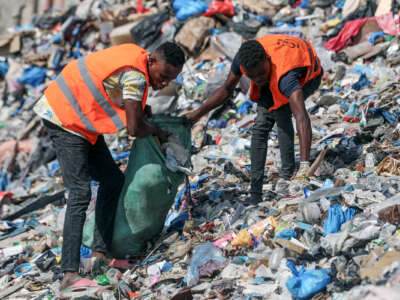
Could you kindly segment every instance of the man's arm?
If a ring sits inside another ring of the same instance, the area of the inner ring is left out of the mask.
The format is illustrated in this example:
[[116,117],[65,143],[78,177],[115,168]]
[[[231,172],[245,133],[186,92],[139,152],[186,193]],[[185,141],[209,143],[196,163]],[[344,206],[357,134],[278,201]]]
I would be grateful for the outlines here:
[[136,101],[124,101],[125,103],[126,116],[127,122],[127,126],[128,134],[134,137],[142,138],[147,136],[152,135],[158,136],[161,142],[166,141],[166,134],[157,126],[146,121],[145,111],[142,108],[142,102]]
[[232,94],[242,75],[235,75],[231,70],[223,86],[219,87],[203,105],[196,110],[190,112],[185,115],[193,124],[197,122],[201,117],[209,112],[215,108],[223,104],[225,100],[227,100]]
[[289,104],[292,112],[296,120],[296,126],[299,137],[300,143],[300,153],[301,161],[306,162],[304,161],[309,161],[310,157],[310,152],[312,137],[311,123],[307,112],[305,106],[304,102],[303,93],[301,89],[297,89],[297,90],[293,92],[289,98]]

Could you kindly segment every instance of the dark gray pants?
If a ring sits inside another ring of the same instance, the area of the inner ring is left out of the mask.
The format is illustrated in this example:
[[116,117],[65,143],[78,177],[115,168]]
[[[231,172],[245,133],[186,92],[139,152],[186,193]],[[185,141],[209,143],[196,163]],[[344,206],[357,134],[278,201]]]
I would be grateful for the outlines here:
[[50,122],[43,120],[44,127],[53,143],[55,149],[62,173],[64,184],[69,190],[69,196],[67,202],[67,207],[63,232],[62,260],[61,265],[63,272],[67,271],[74,272],[79,270],[80,256],[80,248],[82,241],[82,233],[86,215],[86,211],[91,199],[91,192],[90,181],[93,179],[99,182],[99,186],[96,203],[95,214],[96,220],[92,250],[105,253],[112,240],[113,227],[118,198],[124,182],[124,175],[118,167],[112,157],[105,142],[104,137],[100,136],[95,145],[90,144],[87,140],[66,131]]
[[[292,177],[295,167],[294,142],[294,130],[292,120],[292,113],[289,104],[283,106],[278,109],[271,112],[259,102],[251,140],[251,187],[250,192],[256,196],[261,196],[264,176],[264,170],[266,159],[269,134],[276,121],[278,130],[278,139],[282,164],[280,172],[280,177],[287,179]],[[316,91],[320,85],[323,72],[320,75],[303,86],[303,92],[304,100]]]

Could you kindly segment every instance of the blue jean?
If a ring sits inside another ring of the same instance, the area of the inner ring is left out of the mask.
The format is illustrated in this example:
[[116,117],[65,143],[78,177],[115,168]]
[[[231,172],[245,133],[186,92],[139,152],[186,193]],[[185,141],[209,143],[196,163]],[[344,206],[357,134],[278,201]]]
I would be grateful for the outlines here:
[[64,184],[69,190],[69,196],[67,200],[67,206],[63,231],[63,241],[61,266],[63,271],[75,272],[79,270],[80,258],[80,248],[82,241],[82,233],[86,215],[86,211],[91,199],[91,191],[90,182],[93,179],[99,182],[99,186],[96,203],[95,214],[96,223],[94,233],[94,237],[92,249],[95,251],[106,253],[112,239],[114,219],[119,196],[124,182],[124,175],[114,161],[102,135],[98,137],[96,144],[92,145],[85,139],[62,129],[58,126],[44,119],[43,124],[54,146],[62,173]]
[[[289,104],[283,106],[276,110],[269,112],[268,108],[260,102],[257,108],[257,114],[253,128],[251,143],[251,185],[250,192],[256,196],[261,196],[264,176],[264,170],[266,159],[269,134],[276,121],[278,130],[278,139],[282,164],[280,172],[280,178],[289,179],[293,174],[295,167],[294,140],[294,130],[292,120],[292,113]],[[319,76],[305,84],[302,89],[304,100],[315,92],[319,88],[323,74],[323,71]]]

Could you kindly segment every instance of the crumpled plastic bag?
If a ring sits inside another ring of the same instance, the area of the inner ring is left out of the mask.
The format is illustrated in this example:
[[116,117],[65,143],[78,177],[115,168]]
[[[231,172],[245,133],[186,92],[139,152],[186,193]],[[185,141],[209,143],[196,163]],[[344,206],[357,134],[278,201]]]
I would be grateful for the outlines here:
[[341,225],[350,220],[354,217],[355,213],[356,212],[354,208],[348,208],[343,213],[342,206],[339,204],[335,204],[328,208],[328,216],[325,221],[323,225],[324,231],[324,235],[327,235],[332,233],[336,233],[340,231]]
[[208,275],[213,274],[214,271],[221,270],[229,264],[229,260],[224,257],[221,249],[214,245],[210,242],[206,242],[206,243],[199,245],[194,249],[189,268],[187,273],[184,278],[184,281],[188,286],[197,284],[199,280],[200,275]]
[[188,159],[188,153],[184,146],[182,144],[179,139],[176,135],[170,135],[167,142],[163,144],[162,145],[162,150],[165,151],[167,157],[170,156],[174,157],[180,165],[185,165]]
[[303,300],[307,299],[323,289],[331,282],[331,277],[328,275],[329,269],[311,270],[306,271],[304,265],[298,271],[292,262],[286,262],[287,266],[292,272],[294,276],[291,277],[287,280],[286,285],[293,297],[297,300]]
[[222,1],[214,1],[210,2],[208,10],[202,15],[207,16],[211,16],[217,14],[222,14],[228,17],[232,17],[233,16],[235,12],[234,7],[231,1],[232,0],[226,0]]
[[[191,54],[200,53],[204,46],[204,44],[208,39],[209,34],[211,29],[215,26],[215,20],[209,17],[200,16],[202,17],[193,18],[189,20],[184,24],[175,37],[175,42],[182,46]],[[225,77],[222,78],[225,79]]]
[[378,217],[372,214],[361,213],[356,216],[350,221],[345,223],[341,226],[341,231],[336,233],[329,234],[321,238],[321,246],[327,252],[334,256],[341,252],[347,252],[357,244],[363,241],[368,241],[374,239],[378,237],[381,230],[382,230],[382,226],[379,222]]
[[351,88],[357,91],[361,90],[362,88],[371,84],[371,81],[367,78],[366,74],[361,74],[361,75],[358,82],[354,83],[351,87],[353,87]]
[[17,79],[19,83],[28,84],[34,87],[36,87],[43,83],[45,83],[44,82],[46,78],[46,73],[47,69],[45,68],[35,66],[31,66],[24,70],[23,75]]
[[146,49],[150,47],[158,38],[161,34],[161,29],[163,25],[170,17],[170,10],[165,10],[159,13],[154,14],[141,21],[130,30],[131,35],[135,43],[141,47]]
[[249,114],[249,111],[252,106],[253,108],[253,106],[255,103],[248,99],[245,102],[241,103],[237,110],[237,113],[242,114]]
[[192,175],[192,172],[187,168],[185,166],[188,160],[188,152],[182,144],[179,139],[179,138],[174,135],[170,135],[167,142],[161,145],[161,147],[164,152],[166,156],[166,165],[168,169],[174,172],[180,171],[188,175]]
[[297,234],[294,229],[284,229],[274,238],[277,239],[283,239],[290,240],[293,236],[293,238],[297,238]]
[[328,253],[334,256],[341,252],[345,252],[351,248],[357,243],[356,239],[351,238],[349,235],[350,228],[351,226],[351,222],[346,222],[348,223],[343,224],[341,232],[330,234],[321,238],[321,247]]
[[382,229],[382,225],[379,220],[378,217],[372,214],[361,213],[354,217],[351,222],[352,226],[351,225],[350,236],[360,241],[366,241],[374,239],[378,237]]
[[174,0],[173,3],[173,8],[177,11],[176,16],[179,21],[184,21],[191,16],[201,14],[207,11],[208,9],[208,5],[201,0]]
[[304,221],[309,224],[315,224],[320,223],[321,216],[321,212],[320,208],[317,203],[301,203],[299,206],[298,215],[298,219]]
[[232,60],[233,60],[236,54],[239,49],[243,39],[241,35],[237,33],[233,32],[222,32],[224,33],[213,35],[211,36],[210,41],[210,47],[213,47],[220,55],[224,55],[228,57]]
[[244,229],[243,229],[241,230],[240,230],[236,237],[235,237],[231,243],[232,246],[235,247],[245,247],[252,244],[253,243],[252,238],[250,233]]

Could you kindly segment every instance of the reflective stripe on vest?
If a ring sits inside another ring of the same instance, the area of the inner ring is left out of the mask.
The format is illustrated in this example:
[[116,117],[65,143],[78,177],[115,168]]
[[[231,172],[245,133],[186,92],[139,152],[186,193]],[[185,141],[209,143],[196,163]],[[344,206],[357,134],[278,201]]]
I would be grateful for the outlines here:
[[[125,126],[123,122],[118,114],[101,92],[95,84],[87,68],[86,62],[84,57],[78,59],[77,63],[80,74],[83,80],[93,97],[102,108],[118,130],[125,128]],[[99,133],[91,122],[84,113],[83,113],[79,104],[75,97],[66,83],[62,73],[60,73],[55,80],[58,86],[76,113],[79,117],[86,129],[97,134]]]
[[80,74],[84,82],[88,88],[93,97],[97,102],[104,110],[108,116],[112,121],[117,129],[120,130],[124,128],[125,126],[123,122],[118,114],[101,92],[95,84],[88,71],[85,59],[84,57],[79,58],[77,63]]
[[313,53],[310,46],[309,45],[305,39],[302,39],[302,40],[305,44],[308,50],[309,55],[310,59],[310,67],[308,71],[306,76],[306,80],[307,80],[311,77],[313,70],[314,62],[313,57]]
[[317,56],[314,57],[311,47],[305,39],[302,39],[302,40],[305,44],[307,47],[310,58],[310,67],[307,74],[306,78],[307,80],[314,74],[312,73],[318,72],[320,68],[320,64],[319,59]]
[[79,117],[86,129],[97,134],[98,134],[98,132],[94,126],[84,113],[83,113],[79,104],[66,82],[61,72],[57,77],[55,81],[62,92],[76,113]]

